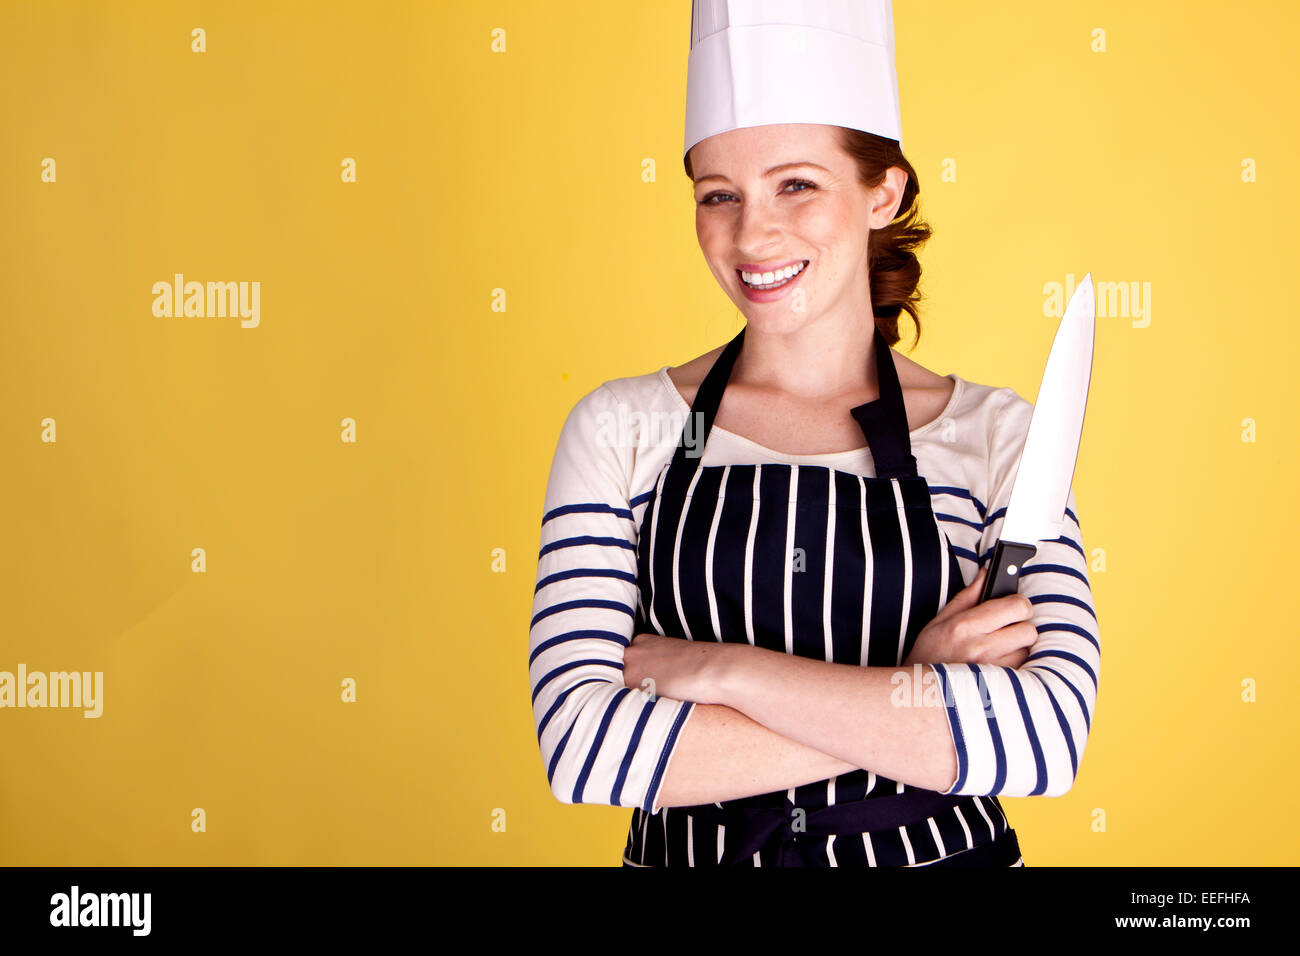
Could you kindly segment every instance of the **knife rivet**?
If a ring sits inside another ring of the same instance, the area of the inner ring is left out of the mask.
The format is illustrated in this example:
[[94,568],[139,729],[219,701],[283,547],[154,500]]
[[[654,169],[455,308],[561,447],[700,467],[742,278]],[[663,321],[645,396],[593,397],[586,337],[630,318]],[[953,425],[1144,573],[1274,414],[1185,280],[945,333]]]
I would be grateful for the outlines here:
[[1017,574],[1017,566],[1013,565],[1009,565],[1007,569],[1008,575],[1013,576]]

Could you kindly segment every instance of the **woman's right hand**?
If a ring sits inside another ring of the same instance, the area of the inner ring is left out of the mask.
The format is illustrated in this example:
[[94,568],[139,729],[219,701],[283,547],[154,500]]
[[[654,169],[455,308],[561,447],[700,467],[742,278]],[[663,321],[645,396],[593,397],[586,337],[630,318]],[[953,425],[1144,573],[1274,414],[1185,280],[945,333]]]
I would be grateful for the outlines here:
[[973,581],[954,596],[922,630],[904,664],[961,662],[1004,666],[1018,668],[1028,659],[1029,648],[1038,638],[1037,628],[1030,621],[1034,608],[1028,597],[1016,592],[978,604],[979,597],[987,572],[987,565],[980,569]]

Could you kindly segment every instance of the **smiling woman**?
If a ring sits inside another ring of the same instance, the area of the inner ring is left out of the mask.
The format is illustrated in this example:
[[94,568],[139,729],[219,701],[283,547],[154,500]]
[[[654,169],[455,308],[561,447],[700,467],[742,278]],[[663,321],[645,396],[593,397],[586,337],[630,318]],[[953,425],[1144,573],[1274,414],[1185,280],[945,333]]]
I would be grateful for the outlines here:
[[[1019,593],[979,602],[985,566],[998,538],[1033,407],[1013,391],[935,373],[894,353],[904,310],[919,329],[917,249],[931,233],[918,217],[916,173],[900,153],[889,2],[868,0],[858,5],[792,5],[808,22],[765,23],[761,13],[720,2],[694,4],[685,167],[694,182],[697,236],[706,264],[746,321],[730,342],[678,368],[607,381],[581,399],[564,422],[549,479],[530,632],[530,680],[539,743],[552,792],[560,801],[634,807],[623,855],[624,866],[1019,866],[1025,861],[997,796],[1062,795],[1077,775],[1095,707],[1100,645],[1073,495],[1059,536],[1022,567]],[[689,407],[680,436],[612,443],[595,440],[601,419],[653,420]],[[718,43],[752,55],[717,58]],[[925,687],[897,690],[920,675]]]
[[[846,221],[861,211],[834,205],[840,200],[861,204],[860,190],[881,190],[883,205],[861,237],[866,249],[868,284],[872,311],[890,346],[899,342],[898,320],[906,310],[920,339],[919,285],[922,268],[917,253],[933,232],[919,215],[919,180],[896,141],[857,129],[807,124],[757,126],[723,143],[723,136],[713,137],[719,146],[731,145],[740,154],[719,160],[730,168],[749,149],[752,155],[769,156],[775,151],[828,157],[829,167],[806,159],[780,163],[759,172],[749,194],[711,165],[701,165],[701,176],[695,177],[695,162],[708,163],[709,147],[688,150],[684,167],[694,182],[697,210],[697,229],[706,258],[711,254],[706,243],[716,235],[718,244],[728,246],[727,229],[735,230],[740,207],[748,205],[752,217],[756,206],[768,199],[777,211],[784,210],[796,236],[801,227],[809,237],[826,236],[831,243],[840,244],[846,239]],[[814,264],[809,258],[790,256],[781,261],[734,263],[739,292],[750,302],[775,302],[804,284],[779,280],[802,274]],[[861,248],[843,248],[841,256],[861,260]],[[793,148],[797,142],[809,142],[807,154]]]

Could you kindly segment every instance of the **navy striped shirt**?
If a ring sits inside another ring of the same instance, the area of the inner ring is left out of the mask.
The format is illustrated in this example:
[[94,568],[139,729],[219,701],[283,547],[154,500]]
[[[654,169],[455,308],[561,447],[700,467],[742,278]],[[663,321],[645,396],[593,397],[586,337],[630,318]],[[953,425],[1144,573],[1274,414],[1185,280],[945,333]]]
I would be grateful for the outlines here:
[[[637,603],[636,546],[641,519],[660,472],[670,461],[689,408],[663,367],[657,372],[607,381],[575,403],[561,430],[546,490],[530,637],[529,667],[535,722],[543,762],[553,794],[564,803],[592,803],[654,810],[663,776],[692,703],[644,694],[623,685],[622,652],[631,640]],[[1086,745],[1098,689],[1100,643],[1077,507],[1071,491],[1059,539],[1040,543],[1038,553],[1023,568],[1020,589],[1033,602],[1038,639],[1020,669],[961,663],[927,665],[941,680],[959,772],[948,793],[966,795],[1062,795],[1072,786]],[[958,556],[965,582],[971,581],[996,544],[1033,407],[1011,389],[980,385],[952,375],[956,388],[939,417],[911,433],[912,451],[931,489],[934,511]],[[714,426],[701,464],[812,463],[866,475],[875,474],[867,448],[824,455],[794,455],[777,452]]]

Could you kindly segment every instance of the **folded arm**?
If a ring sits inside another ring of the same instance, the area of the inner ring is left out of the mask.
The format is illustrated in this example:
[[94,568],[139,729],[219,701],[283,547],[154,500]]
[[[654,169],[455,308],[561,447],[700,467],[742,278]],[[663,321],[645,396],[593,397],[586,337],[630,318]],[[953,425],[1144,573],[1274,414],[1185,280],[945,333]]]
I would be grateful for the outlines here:
[[629,498],[630,451],[599,440],[602,415],[617,412],[617,396],[603,385],[577,402],[562,428],[547,488],[529,639],[529,680],[540,753],[553,795],[564,803],[590,803],[656,810],[666,772],[672,771],[675,805],[717,801],[793,787],[854,769],[822,752],[787,739],[733,710],[643,692],[624,683],[624,652],[632,639],[637,601],[636,568],[637,517],[647,495]]
[[[829,663],[742,644],[693,644],[655,637],[635,661],[650,672],[670,676],[661,683],[665,692],[737,710],[767,729],[809,748],[913,786],[959,795],[1060,796],[1071,788],[1078,772],[1096,698],[1099,644],[1078,537],[1073,501],[1067,514],[1075,532],[1040,544],[1039,553],[1022,567],[1020,593],[1029,599],[1036,637],[1021,667],[955,662],[896,668]],[[759,745],[758,731],[734,729],[733,733],[747,733],[750,742],[695,744],[690,726],[680,745],[687,748],[685,760],[674,760],[663,784],[662,803],[695,802],[713,773],[719,792],[727,788],[723,762],[730,751]]]
[[[1021,569],[1019,590],[1032,604],[1031,622],[1038,635],[1020,667],[959,662],[927,664],[922,668],[863,668],[802,658],[743,645],[713,647],[704,679],[685,696],[732,707],[768,729],[819,752],[911,785],[959,795],[1058,796],[1070,791],[1078,773],[1096,704],[1100,663],[1100,641],[1077,507],[1070,491],[1059,537],[1038,543],[1038,551]],[[989,436],[990,508],[977,503],[983,520],[975,551],[957,549],[973,565],[987,564],[1000,533],[1033,406],[1007,389],[1006,402]],[[663,785],[665,803],[673,804],[680,786],[696,797],[711,768],[693,762],[696,746],[689,731],[680,744],[690,747],[686,761],[673,761]]]
[[912,669],[831,664],[742,644],[710,645],[720,662],[717,694],[735,704],[697,704],[679,737],[659,792],[659,806],[681,806],[733,799],[819,781],[860,768],[868,768],[900,782],[929,789],[947,789],[958,770],[948,723],[941,706],[894,706],[901,685],[893,683],[896,672],[909,682],[919,675]]

